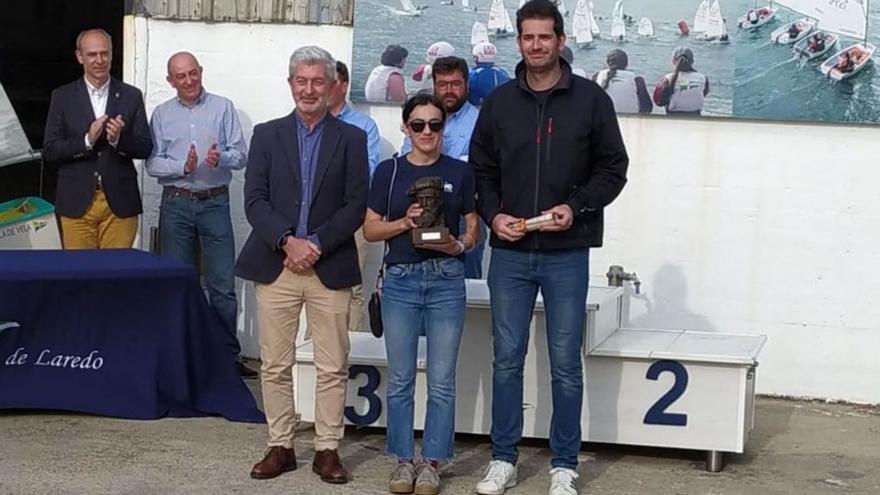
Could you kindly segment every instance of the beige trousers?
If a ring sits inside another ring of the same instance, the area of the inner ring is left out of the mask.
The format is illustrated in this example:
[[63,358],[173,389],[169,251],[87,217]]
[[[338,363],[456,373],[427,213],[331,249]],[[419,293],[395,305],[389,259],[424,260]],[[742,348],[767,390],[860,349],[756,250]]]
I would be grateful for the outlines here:
[[315,433],[314,446],[316,450],[337,449],[344,432],[343,417],[348,376],[348,358],[350,347],[347,324],[351,289],[332,290],[325,287],[312,269],[297,273],[284,269],[275,282],[268,284],[255,284],[261,347],[261,384],[269,435],[268,445],[292,448],[295,428],[295,410],[292,375],[292,367],[295,363],[295,345],[301,311],[304,304],[314,346],[314,362],[316,370],[315,409]]

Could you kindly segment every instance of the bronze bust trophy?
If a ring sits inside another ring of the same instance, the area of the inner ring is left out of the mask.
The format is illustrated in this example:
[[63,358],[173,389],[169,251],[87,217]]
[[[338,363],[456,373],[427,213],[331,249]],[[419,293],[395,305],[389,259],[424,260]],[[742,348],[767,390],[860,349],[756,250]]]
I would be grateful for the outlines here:
[[444,213],[442,209],[444,180],[439,177],[424,177],[417,180],[408,190],[408,196],[423,209],[420,216],[415,219],[416,228],[412,230],[412,242],[414,246],[429,244],[442,244],[449,241],[449,230],[446,226]]

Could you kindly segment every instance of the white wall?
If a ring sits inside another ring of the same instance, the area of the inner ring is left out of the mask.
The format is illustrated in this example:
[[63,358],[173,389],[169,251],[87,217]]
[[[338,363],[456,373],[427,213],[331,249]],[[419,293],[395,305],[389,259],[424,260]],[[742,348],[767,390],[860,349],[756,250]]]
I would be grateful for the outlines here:
[[[763,393],[880,403],[880,305],[880,227],[880,203],[874,182],[880,175],[872,158],[880,154],[880,131],[872,127],[819,126],[704,119],[700,120],[625,117],[620,120],[631,158],[629,183],[620,198],[606,211],[605,248],[592,251],[593,284],[605,284],[604,274],[610,264],[621,264],[629,271],[636,270],[643,282],[644,296],[631,304],[633,326],[766,334],[770,338],[760,358],[758,389]],[[205,68],[204,82],[208,90],[231,97],[238,107],[248,139],[254,124],[288,113],[293,105],[285,80],[286,59],[294,48],[306,43],[321,45],[345,62],[351,61],[351,29],[312,26],[178,23],[136,19],[126,41],[136,47],[134,57],[127,55],[126,79],[145,89],[148,111],[173,94],[164,80],[165,60],[175,50],[186,49],[196,53]],[[400,145],[399,107],[359,107],[374,117],[383,135],[383,157]],[[246,355],[258,356],[251,287],[240,283],[242,305],[239,334]],[[155,225],[159,205],[155,180],[145,180],[145,225]],[[239,247],[249,230],[241,210],[241,178],[234,183],[234,220]],[[373,248],[366,286],[374,277],[379,251]]]

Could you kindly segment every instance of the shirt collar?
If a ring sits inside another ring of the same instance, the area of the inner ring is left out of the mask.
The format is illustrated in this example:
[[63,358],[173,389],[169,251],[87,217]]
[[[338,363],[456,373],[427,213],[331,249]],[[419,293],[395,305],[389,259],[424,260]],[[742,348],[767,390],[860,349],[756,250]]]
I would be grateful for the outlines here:
[[327,119],[327,115],[329,114],[329,111],[325,111],[324,115],[321,118],[316,124],[314,128],[310,131],[303,120],[298,112],[294,110],[295,122],[296,120],[297,129],[302,131],[309,132],[314,132],[322,129]]
[[475,108],[469,101],[465,101],[461,108],[454,113],[448,116],[448,121],[456,121],[463,116],[470,112],[471,108]]
[[[192,106],[196,106],[201,104],[205,102],[207,96],[207,92],[203,86],[201,93],[200,94]],[[175,97],[179,104],[180,104],[186,107],[187,105],[177,96],[175,96]]]
[[341,119],[345,116],[352,112],[352,110],[348,105],[347,103],[344,103],[342,108],[339,113],[337,117]]
[[84,76],[84,80],[86,84],[88,91],[96,96],[102,96],[107,93],[109,87],[110,81],[109,77],[106,82],[100,87],[96,87],[92,85],[90,81]]

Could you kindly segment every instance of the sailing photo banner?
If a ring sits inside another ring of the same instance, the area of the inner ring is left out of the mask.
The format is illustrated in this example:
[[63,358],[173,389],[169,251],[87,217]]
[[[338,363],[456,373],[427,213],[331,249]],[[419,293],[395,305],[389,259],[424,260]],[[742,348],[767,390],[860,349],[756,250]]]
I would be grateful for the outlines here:
[[[880,30],[880,1],[854,0],[555,0],[565,24],[566,49],[562,55],[569,59],[576,74],[595,80],[611,95],[618,113],[674,114],[777,120],[858,123],[880,123],[880,74],[874,56]],[[432,89],[430,65],[437,56],[455,55],[466,60],[471,71],[500,70],[512,77],[520,56],[516,40],[516,12],[524,0],[356,0],[351,95],[355,101],[394,104],[417,92]],[[486,77],[471,77],[471,94],[486,93]]]

